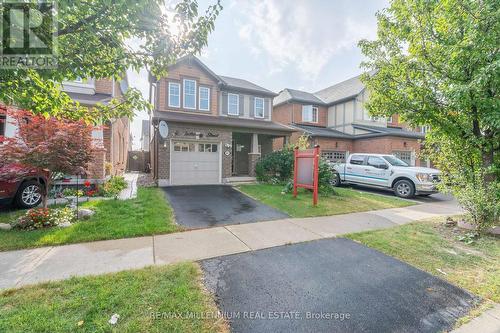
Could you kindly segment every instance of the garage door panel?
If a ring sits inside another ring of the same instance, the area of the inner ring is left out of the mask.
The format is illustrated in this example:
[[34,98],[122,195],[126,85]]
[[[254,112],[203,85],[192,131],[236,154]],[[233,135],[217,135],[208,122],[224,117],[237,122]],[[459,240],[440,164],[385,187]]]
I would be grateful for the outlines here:
[[[200,143],[193,145],[187,142],[176,141],[176,143],[182,147],[188,147],[189,145],[191,151],[171,151],[171,184],[176,185],[209,184],[213,184],[220,183],[220,157],[218,145],[212,143],[208,144]],[[208,151],[204,148],[208,145],[210,150],[214,149],[214,152]],[[211,146],[217,146],[214,148]]]

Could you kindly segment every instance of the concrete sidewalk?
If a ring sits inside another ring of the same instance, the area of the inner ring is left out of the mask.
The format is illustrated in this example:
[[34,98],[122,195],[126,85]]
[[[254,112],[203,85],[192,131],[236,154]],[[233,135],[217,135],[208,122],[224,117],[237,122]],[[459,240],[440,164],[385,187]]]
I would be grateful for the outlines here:
[[65,279],[74,276],[92,275],[144,267],[149,265],[166,264],[189,260],[197,260],[277,246],[337,236],[350,233],[391,227],[427,218],[462,213],[454,202],[442,202],[417,205],[409,207],[323,217],[286,219],[197,230],[161,235],[86,243],[6,252],[0,252],[0,289],[16,287],[45,281]]
[[457,329],[452,331],[451,333],[500,333],[500,304],[496,304],[492,309],[488,310],[478,317],[474,318],[468,323],[461,326]]

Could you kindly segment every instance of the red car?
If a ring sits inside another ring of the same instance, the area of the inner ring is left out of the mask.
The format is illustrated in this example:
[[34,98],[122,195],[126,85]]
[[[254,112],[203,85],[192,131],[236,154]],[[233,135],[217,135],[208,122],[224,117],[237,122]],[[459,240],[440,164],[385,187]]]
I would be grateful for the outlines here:
[[43,194],[45,184],[47,184],[48,173],[42,170],[32,168],[28,168],[18,165],[9,165],[4,168],[0,168],[0,173],[6,173],[7,167],[11,173],[16,168],[21,171],[24,176],[19,180],[14,177],[10,180],[0,180],[0,205],[7,205],[14,204],[19,207],[24,208],[31,208],[40,204],[42,200],[42,192]]

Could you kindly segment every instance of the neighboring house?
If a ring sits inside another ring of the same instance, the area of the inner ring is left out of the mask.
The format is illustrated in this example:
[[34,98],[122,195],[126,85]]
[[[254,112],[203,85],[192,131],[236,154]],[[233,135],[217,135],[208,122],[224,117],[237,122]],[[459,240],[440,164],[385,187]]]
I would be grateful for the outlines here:
[[[281,91],[273,102],[273,120],[293,127],[296,131],[292,136],[291,142],[294,142],[304,133],[310,136],[312,145],[319,144],[322,152],[322,156],[333,162],[344,162],[349,153],[376,153],[393,154],[411,165],[428,166],[428,161],[419,161],[418,156],[421,146],[421,141],[425,136],[425,132],[408,129],[405,125],[399,122],[399,118],[397,114],[387,119],[371,117],[364,106],[369,97],[364,85],[360,79],[360,75],[314,93],[311,93],[287,88]],[[283,146],[283,140],[275,140],[273,148],[278,149]]]
[[142,120],[142,125],[141,140],[140,138],[141,144],[141,150],[144,151],[149,151],[150,139],[150,121],[148,120]]
[[[253,177],[255,173],[255,164],[260,156],[272,151],[273,140],[277,138],[285,138],[294,131],[290,128],[272,121],[272,99],[276,94],[253,83],[240,79],[217,75],[194,56],[185,56],[168,69],[168,76],[156,81],[151,79],[154,107],[151,122],[154,129],[150,151],[153,174],[159,185],[212,184],[223,183],[245,179],[236,177]],[[162,138],[159,134],[158,128],[160,121],[165,121],[168,127],[168,137]]]
[[[104,151],[97,153],[93,163],[89,168],[89,178],[96,179],[104,179],[108,174],[117,175],[123,174],[125,170],[128,156],[130,132],[130,122],[127,116],[117,119],[113,119],[104,123],[101,129],[95,130],[93,134],[98,141],[101,141],[104,147]],[[63,90],[74,100],[90,108],[94,106],[98,103],[105,104],[109,102],[112,98],[116,98],[120,99],[128,88],[128,81],[126,75],[125,78],[118,82],[113,79],[100,79],[96,80],[92,79],[63,82]]]
[[[102,128],[97,129],[93,131],[93,136],[103,149],[97,152],[93,161],[87,170],[89,179],[99,182],[105,179],[107,175],[106,169],[112,174],[121,174],[124,172],[126,165],[129,141],[129,120],[126,116],[118,119],[114,119],[103,124]],[[98,103],[106,104],[113,98],[120,98],[129,86],[126,78],[118,83],[111,79],[87,80],[68,81],[63,83],[63,90],[74,100],[90,108],[94,106]],[[0,108],[0,134],[9,137],[15,136],[16,130],[16,126],[12,123],[12,119],[5,119],[5,113]],[[64,183],[70,183],[74,181],[74,177],[69,179]]]

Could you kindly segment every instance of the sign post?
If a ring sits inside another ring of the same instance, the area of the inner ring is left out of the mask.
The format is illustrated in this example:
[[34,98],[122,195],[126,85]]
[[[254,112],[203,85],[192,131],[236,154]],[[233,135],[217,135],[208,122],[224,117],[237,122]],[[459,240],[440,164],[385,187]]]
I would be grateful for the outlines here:
[[293,196],[296,197],[298,193],[297,190],[300,187],[312,190],[313,192],[313,205],[316,206],[318,201],[318,192],[319,164],[320,148],[317,144],[313,149],[309,149],[301,151],[300,152],[297,146],[294,150],[294,173]]

